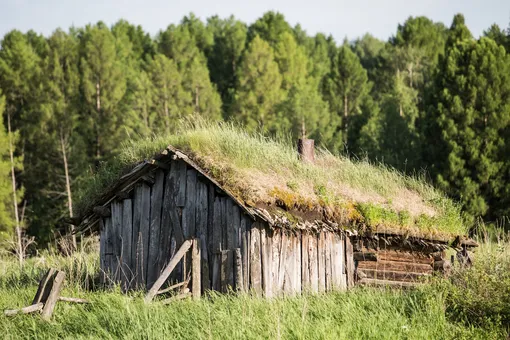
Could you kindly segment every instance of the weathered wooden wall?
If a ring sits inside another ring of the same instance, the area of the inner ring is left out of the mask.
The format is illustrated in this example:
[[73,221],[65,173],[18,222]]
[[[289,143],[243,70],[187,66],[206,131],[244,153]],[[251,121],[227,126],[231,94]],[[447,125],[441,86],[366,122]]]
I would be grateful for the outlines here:
[[[200,284],[203,291],[211,289],[226,292],[231,289],[244,291],[251,290],[269,296],[280,294],[293,294],[304,291],[325,291],[345,288],[354,283],[354,266],[351,241],[340,233],[273,230],[263,221],[255,221],[231,198],[207,178],[183,161],[176,159],[168,163],[167,169],[159,168],[143,178],[140,182],[133,186],[128,198],[110,203],[111,216],[103,219],[101,225],[101,267],[105,284],[119,282],[124,290],[151,287],[172,256],[185,240],[195,238],[200,240],[201,267]],[[191,256],[185,256],[170,276],[168,283],[186,280],[190,276]]]

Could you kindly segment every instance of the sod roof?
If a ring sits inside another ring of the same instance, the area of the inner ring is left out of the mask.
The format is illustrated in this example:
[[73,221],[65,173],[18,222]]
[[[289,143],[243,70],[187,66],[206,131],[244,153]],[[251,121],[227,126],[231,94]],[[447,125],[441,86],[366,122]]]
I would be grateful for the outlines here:
[[203,122],[181,126],[176,133],[128,143],[114,161],[104,165],[95,175],[90,177],[79,196],[77,209],[82,221],[89,215],[93,206],[105,204],[121,187],[122,181],[127,182],[163,158],[177,155],[202,172],[236,200],[250,213],[257,215],[276,227],[297,228],[338,228],[356,232],[385,233],[436,240],[448,241],[468,233],[458,205],[421,178],[407,176],[390,167],[372,164],[366,160],[353,160],[340,156],[336,156],[324,149],[316,149],[316,161],[312,164],[301,161],[292,142],[284,139],[271,139],[258,134],[250,134],[231,124],[208,124]]

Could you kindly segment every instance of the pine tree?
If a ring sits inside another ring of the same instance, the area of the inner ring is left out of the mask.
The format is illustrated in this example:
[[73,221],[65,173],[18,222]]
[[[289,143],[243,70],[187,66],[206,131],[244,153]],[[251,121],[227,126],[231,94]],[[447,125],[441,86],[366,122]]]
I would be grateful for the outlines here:
[[[459,199],[468,213],[474,216],[487,215],[495,216],[495,212],[508,211],[507,196],[504,194],[506,183],[504,166],[507,158],[505,144],[510,122],[510,60],[503,47],[499,46],[491,39],[482,38],[477,42],[472,41],[469,35],[464,34],[465,39],[452,39],[440,68],[436,82],[437,91],[436,98],[437,105],[435,108],[437,125],[431,124],[430,136],[440,142],[440,148],[436,149],[436,154],[438,167],[436,170],[438,183],[452,195]],[[466,32],[456,20],[452,26],[453,36],[461,36],[454,32]]]
[[126,136],[121,126],[125,125],[125,118],[120,108],[122,99],[126,93],[127,84],[125,71],[121,62],[123,55],[118,51],[115,37],[102,22],[95,25],[86,27],[81,38],[81,63],[82,80],[81,85],[87,110],[90,114],[87,126],[89,135],[93,137],[95,146],[93,154],[97,162],[114,153],[120,142]]
[[366,122],[366,117],[362,117],[370,112],[363,112],[362,107],[366,100],[368,100],[370,89],[366,70],[362,67],[358,57],[354,53],[346,42],[340,47],[332,63],[331,71],[325,83],[325,97],[329,103],[331,111],[335,114],[336,128],[336,137],[335,149],[342,149],[342,142],[348,149],[352,148],[347,144],[357,139],[352,135],[359,133],[354,129],[350,129],[350,125],[361,125],[355,121],[361,118]]
[[155,122],[150,122],[151,130],[156,133],[161,132],[170,133],[171,128],[175,126],[175,121],[183,115],[183,110],[186,100],[184,92],[181,86],[181,78],[174,61],[169,59],[161,54],[156,54],[153,61],[149,62],[148,71],[149,77],[152,83],[152,90],[151,88],[153,109],[156,115],[152,118]]
[[246,51],[238,70],[238,84],[236,88],[236,92],[235,101],[231,115],[232,119],[243,123],[248,130],[252,131],[258,128],[268,131],[274,131],[278,129],[277,105],[281,103],[283,96],[281,89],[282,79],[272,50],[268,43],[256,36],[252,41]]
[[270,11],[267,12],[250,26],[248,32],[248,41],[251,42],[257,36],[268,43],[273,49],[280,40],[284,33],[292,33],[292,28],[285,19],[284,15],[278,12]]

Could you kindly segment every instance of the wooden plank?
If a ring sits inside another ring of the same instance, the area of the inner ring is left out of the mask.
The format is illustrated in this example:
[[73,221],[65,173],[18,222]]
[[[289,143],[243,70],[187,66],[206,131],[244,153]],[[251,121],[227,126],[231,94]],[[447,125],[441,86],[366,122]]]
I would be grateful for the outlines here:
[[355,270],[353,254],[353,247],[351,241],[349,237],[345,237],[345,253],[346,269],[347,283],[347,287],[353,287],[354,285],[354,276]]
[[241,215],[239,206],[233,201],[232,200],[233,205],[232,212],[233,229],[233,233],[235,237],[234,239],[233,246],[234,248],[238,248],[241,247],[241,234],[240,229],[241,219],[240,215]]
[[196,236],[196,208],[197,194],[196,185],[197,187],[196,171],[191,168],[187,170],[186,177],[186,190],[185,205],[182,212],[182,228],[185,239],[189,239]]
[[234,217],[233,214],[234,202],[228,198],[225,198],[225,223],[224,227],[226,232],[226,249],[232,250],[236,248],[236,237]]
[[121,281],[121,287],[124,292],[135,287],[132,285],[134,265],[132,254],[132,250],[135,246],[132,237],[133,226],[132,199],[126,199],[121,203],[123,204],[122,211],[122,220],[121,241],[122,245],[121,254],[121,267],[120,265],[121,273],[120,277]]
[[164,189],[164,181],[165,175],[163,170],[157,170],[155,174],[155,182],[151,190],[150,226],[149,231],[149,240],[147,268],[146,270],[147,274],[147,287],[152,287],[158,276],[160,270],[159,263],[160,249],[159,249],[161,233],[161,218]]
[[191,291],[192,293],[193,299],[197,300],[200,299],[201,293],[201,254],[200,239],[196,238],[193,242],[192,253],[192,260],[191,267],[192,273],[191,277],[192,283],[192,287]]
[[286,241],[286,247],[284,261],[284,275],[283,292],[287,295],[294,295],[294,277],[295,279],[294,270],[294,257],[293,236],[294,235],[290,234],[285,235]]
[[207,183],[207,203],[208,207],[207,216],[207,253],[202,255],[206,255],[208,259],[209,272],[210,288],[214,288],[212,283],[213,281],[212,275],[213,277],[213,268],[214,256],[217,256],[213,252],[214,247],[213,246],[214,215],[215,189],[213,183]]
[[318,292],[319,288],[318,277],[318,261],[317,238],[317,234],[310,234],[309,237],[308,257],[309,261],[309,272],[311,292]]
[[333,244],[332,241],[332,236],[330,232],[326,232],[325,235],[324,245],[325,261],[325,283],[326,291],[331,291],[333,286],[332,283],[332,264],[331,257]]
[[250,287],[250,270],[249,266],[250,260],[249,262],[250,256],[250,229],[249,220],[247,216],[243,214],[241,218],[241,231],[242,243],[241,248],[242,252],[243,268],[244,279],[243,286],[245,291],[249,291]]
[[229,249],[228,246],[228,238],[227,217],[228,212],[227,210],[228,198],[226,197],[220,197],[220,223],[221,227],[222,237],[221,241],[222,249]]
[[187,172],[187,166],[185,162],[181,160],[175,160],[172,165],[176,163],[175,170],[178,173],[176,178],[177,182],[177,193],[175,201],[176,202],[176,206],[180,207],[184,207],[186,203],[186,194]]
[[195,222],[196,220],[196,229],[197,237],[200,241],[201,265],[201,286],[203,291],[211,289],[210,275],[209,270],[208,245],[208,220],[207,222],[208,214],[208,189],[206,184],[200,181],[197,181],[197,190],[196,213]]
[[243,292],[245,291],[244,286],[244,280],[242,264],[242,257],[241,248],[236,248],[235,251],[235,286],[237,291]]
[[50,290],[47,286],[52,283],[50,282],[53,278],[56,271],[53,267],[47,270],[47,271],[40,281],[38,287],[36,294],[32,302],[32,305],[35,305],[39,303],[47,300]]
[[145,302],[150,302],[154,297],[167,279],[175,267],[179,262],[192,245],[192,240],[187,240],[183,242],[183,243],[172,259],[171,259],[166,267],[160,276],[153,285],[148,292],[145,298]]
[[414,263],[410,262],[388,261],[381,260],[376,262],[374,261],[358,261],[357,268],[364,269],[388,270],[393,271],[404,271],[426,273],[432,273],[433,269],[431,265],[427,264]]
[[112,245],[112,261],[111,273],[112,281],[116,282],[120,281],[120,276],[121,270],[120,266],[121,262],[120,261],[122,246],[121,240],[122,222],[122,203],[117,201],[113,201],[111,205],[112,211],[112,227],[111,229],[112,233],[111,237]]
[[56,271],[51,280],[50,279],[51,288],[46,301],[42,301],[44,304],[41,314],[41,317],[46,320],[50,319],[52,315],[61,290],[63,282],[65,277],[65,273],[61,271]]
[[343,290],[347,289],[347,271],[346,267],[345,248],[345,240],[347,236],[340,234],[337,239],[337,245],[336,245],[339,258],[339,260],[337,264],[337,270],[339,270],[340,276],[339,275],[340,283],[340,289]]
[[222,250],[220,260],[221,258],[220,275],[220,288],[219,290],[223,293],[227,293],[228,291],[228,287],[229,265],[228,261],[229,257],[228,256],[229,250]]
[[299,230],[296,234],[293,235],[294,253],[294,259],[295,263],[294,268],[294,276],[295,274],[294,281],[294,288],[296,293],[301,293],[302,291],[302,273],[301,269],[302,265],[301,254],[302,254],[301,247],[301,238]]
[[304,230],[301,234],[301,258],[302,262],[301,267],[302,287],[302,291],[309,291],[310,289],[309,263],[308,256],[309,251],[308,250],[309,245],[308,240],[308,236],[309,234],[305,231]]
[[279,288],[279,269],[280,259],[281,237],[281,229],[276,229],[273,231],[272,242],[272,251],[271,249],[272,255],[272,292],[274,296],[281,294],[281,290]]
[[324,292],[325,290],[325,254],[324,250],[325,246],[325,236],[324,232],[320,232],[318,235],[318,242],[317,246],[318,258],[318,288],[319,292]]
[[262,281],[261,267],[260,248],[260,230],[257,222],[256,225],[251,229],[250,236],[250,285],[254,292],[260,295],[262,292]]
[[104,269],[103,273],[105,280],[105,284],[111,285],[112,281],[112,275],[113,247],[113,241],[112,222],[111,218],[104,218],[105,241],[105,250]]
[[221,252],[213,254],[212,273],[212,279],[211,286],[212,284],[212,289],[216,291],[221,291]]
[[278,258],[279,256],[278,273],[278,288],[277,286],[278,291],[283,293],[284,291],[284,286],[286,271],[286,264],[287,252],[288,244],[287,246],[288,237],[286,233],[282,230],[280,237],[280,246],[279,248],[280,252]]
[[267,250],[266,234],[266,230],[261,222],[260,237],[261,261],[262,288],[265,296],[267,297],[271,297],[271,286],[269,274],[269,256]]
[[428,276],[431,274],[408,272],[391,271],[385,270],[363,269],[357,268],[358,277],[363,278],[368,278],[388,280],[395,281],[403,281],[408,282],[417,281],[424,277]]
[[220,197],[215,197],[214,208],[214,212],[213,235],[213,240],[212,249],[213,253],[218,253],[226,247],[223,243],[222,232],[222,201]]
[[142,186],[142,200],[141,204],[142,208],[142,213],[140,221],[139,236],[139,257],[137,263],[137,271],[139,274],[137,277],[137,287],[145,289],[147,286],[147,270],[149,254],[149,244],[151,217],[150,213],[151,205],[151,190],[150,186],[145,183]]
[[100,219],[99,223],[100,227],[100,256],[100,274],[99,272],[100,278],[100,284],[103,285],[106,283],[106,278],[105,274],[106,270],[105,261],[105,251],[106,245],[105,247],[106,241],[106,233],[103,219]]
[[186,286],[190,283],[188,281],[184,281],[170,286],[164,289],[160,290],[155,294],[158,295],[164,294],[178,288],[185,286]]

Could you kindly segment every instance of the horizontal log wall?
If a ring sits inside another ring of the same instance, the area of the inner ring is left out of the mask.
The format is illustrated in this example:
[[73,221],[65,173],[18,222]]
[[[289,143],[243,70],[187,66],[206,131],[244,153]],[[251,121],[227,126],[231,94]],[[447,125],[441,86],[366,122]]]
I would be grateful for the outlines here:
[[356,264],[356,277],[359,283],[365,284],[398,285],[404,283],[416,283],[421,281],[432,274],[433,270],[434,259],[432,255],[419,252],[388,250],[372,250],[367,251],[355,252],[353,257]]
[[[200,242],[200,285],[202,291],[213,290],[224,292],[232,290],[251,291],[271,297],[282,293],[291,295],[304,291],[326,291],[345,288],[354,283],[354,263],[352,259],[352,248],[349,239],[340,234],[327,232],[311,233],[299,230],[293,231],[273,230],[263,221],[255,221],[230,197],[208,179],[182,160],[172,160],[164,167],[147,174],[150,178],[134,185],[127,198],[110,203],[111,216],[101,220],[101,261],[102,279],[105,284],[120,283],[123,291],[151,287],[174,254],[186,239],[197,238]],[[167,285],[188,280],[191,273],[191,255],[186,255],[178,264],[168,279]]]

